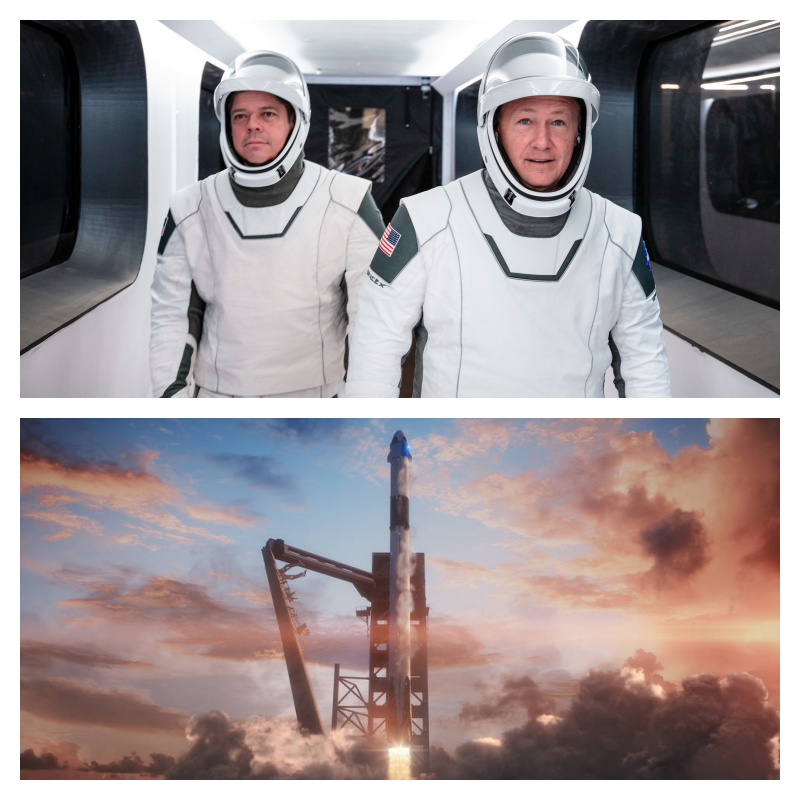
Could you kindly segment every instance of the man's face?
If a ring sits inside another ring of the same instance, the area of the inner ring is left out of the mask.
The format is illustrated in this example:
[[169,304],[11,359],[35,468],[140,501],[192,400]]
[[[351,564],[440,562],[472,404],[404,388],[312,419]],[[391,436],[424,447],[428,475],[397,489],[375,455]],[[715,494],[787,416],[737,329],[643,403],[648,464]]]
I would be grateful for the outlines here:
[[257,91],[244,91],[237,94],[233,101],[230,114],[231,135],[236,153],[246,162],[253,165],[262,165],[274,159],[282,149],[293,127],[293,123],[284,105],[277,97],[269,93]]
[[511,163],[525,186],[539,192],[553,191],[566,171],[576,146],[580,119],[579,103],[576,99],[553,96],[540,96],[520,99],[504,104],[495,113],[495,118],[500,114],[499,129],[500,139]]

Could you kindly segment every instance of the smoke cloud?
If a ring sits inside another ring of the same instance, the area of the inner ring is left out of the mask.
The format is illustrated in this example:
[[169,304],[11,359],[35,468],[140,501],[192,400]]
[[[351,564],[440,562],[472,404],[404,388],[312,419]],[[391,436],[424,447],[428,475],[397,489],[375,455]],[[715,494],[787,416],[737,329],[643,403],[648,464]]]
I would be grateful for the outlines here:
[[151,762],[147,765],[135,751],[131,756],[125,756],[120,760],[104,764],[93,761],[88,765],[78,768],[84,771],[104,773],[164,775],[167,771],[175,766],[175,758],[162,753],[150,753]]
[[67,769],[66,762],[62,765],[54,754],[50,752],[43,752],[41,756],[37,756],[31,747],[20,754],[20,770],[46,770]]
[[677,508],[667,517],[640,532],[640,540],[646,554],[655,558],[655,564],[645,577],[652,577],[658,586],[673,585],[686,579],[703,568],[709,562],[709,542],[705,527],[696,512],[686,512]]
[[[779,713],[766,702],[768,696],[761,680],[744,672],[721,679],[711,674],[694,675],[683,680],[682,690],[669,694],[654,689],[649,680],[629,680],[632,669],[661,678],[653,670],[660,667],[652,654],[639,651],[620,672],[593,671],[580,682],[578,694],[569,710],[556,718],[531,719],[522,726],[504,733],[499,742],[491,740],[472,741],[458,747],[453,758],[440,749],[432,752],[432,766],[438,778],[473,779],[774,779],[780,777],[775,758]],[[461,714],[477,717],[476,705],[465,704]],[[486,701],[487,708],[504,707],[496,698]],[[524,690],[531,694],[531,680]]]
[[534,720],[541,715],[555,712],[555,704],[551,699],[545,696],[535,681],[527,676],[505,678],[500,692],[489,696],[479,703],[465,702],[462,706],[459,716],[462,722],[473,723],[491,720],[511,720],[522,708],[527,712],[529,720]]
[[371,779],[385,776],[385,753],[375,754],[334,734],[330,737],[304,736],[298,729],[295,721],[280,717],[273,718],[253,717],[243,723],[236,723],[220,710],[191,718],[187,730],[187,736],[193,744],[166,774],[167,779]]
[[[621,672],[624,676],[633,676],[640,677],[641,681],[649,684],[654,687],[658,687],[662,690],[664,695],[677,691],[677,685],[665,679],[658,671],[665,669],[654,654],[638,648],[633,656],[628,658],[623,664]],[[656,690],[655,694],[662,694]]]
[[[638,649],[619,671],[592,671],[580,681],[577,695],[568,710],[559,713],[532,677],[506,677],[499,692],[487,694],[480,702],[462,704],[461,721],[470,724],[508,719],[525,711],[528,721],[497,736],[480,736],[458,747],[453,755],[438,747],[431,747],[431,773],[424,777],[439,779],[699,779],[779,779],[779,713],[768,704],[763,682],[748,673],[734,673],[722,679],[710,673],[685,677],[679,690],[658,674],[662,666],[653,653]],[[293,719],[286,717],[254,717],[238,723],[219,710],[190,718],[185,731],[191,748],[178,758],[153,752],[147,765],[136,753],[105,765],[94,761],[82,768],[90,772],[163,774],[168,779],[381,779],[387,776],[386,746],[370,749],[363,740],[346,738],[340,730],[327,737],[302,735]],[[21,753],[21,769],[59,769],[59,759],[48,751],[37,757],[32,749]]]

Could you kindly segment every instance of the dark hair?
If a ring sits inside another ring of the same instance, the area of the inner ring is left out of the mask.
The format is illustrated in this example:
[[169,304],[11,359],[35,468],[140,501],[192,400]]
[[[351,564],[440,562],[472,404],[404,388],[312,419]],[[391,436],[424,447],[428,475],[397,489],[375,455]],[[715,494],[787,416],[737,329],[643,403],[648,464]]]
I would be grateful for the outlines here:
[[[282,103],[286,110],[290,123],[294,125],[296,118],[296,113],[293,105],[284,99],[276,95],[272,95]],[[235,98],[241,92],[232,92],[227,96],[226,101],[225,115],[228,122],[230,122],[230,116],[233,102]]]

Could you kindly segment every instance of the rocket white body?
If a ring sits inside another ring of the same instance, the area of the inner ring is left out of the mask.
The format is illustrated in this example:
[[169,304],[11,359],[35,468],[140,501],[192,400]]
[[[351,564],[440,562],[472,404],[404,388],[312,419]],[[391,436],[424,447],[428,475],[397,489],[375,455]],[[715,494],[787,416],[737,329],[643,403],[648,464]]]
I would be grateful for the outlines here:
[[388,458],[391,465],[390,516],[389,635],[387,676],[388,680],[387,697],[387,730],[391,743],[407,747],[410,743],[411,729],[411,621],[412,599],[411,585],[412,559],[409,536],[409,469],[411,457],[406,438],[402,431],[398,431],[392,441]]

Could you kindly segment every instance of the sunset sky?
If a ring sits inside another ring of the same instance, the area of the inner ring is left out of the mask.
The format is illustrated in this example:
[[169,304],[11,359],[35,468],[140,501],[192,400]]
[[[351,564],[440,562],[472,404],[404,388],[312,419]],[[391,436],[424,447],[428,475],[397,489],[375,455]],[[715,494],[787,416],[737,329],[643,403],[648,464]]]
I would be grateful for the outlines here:
[[[498,714],[478,713],[514,678],[531,677],[560,710],[566,708],[589,669],[643,668],[645,680],[670,692],[689,674],[748,672],[763,681],[773,707],[779,708],[779,426],[777,420],[139,420],[21,420],[21,750],[49,751],[74,765],[154,752],[177,756],[187,750],[186,723],[190,716],[219,709],[235,720],[294,714],[289,685],[260,551],[269,537],[369,570],[372,551],[388,551],[388,448],[394,431],[404,429],[412,449],[411,546],[426,555],[429,628],[431,742],[450,751],[471,738],[494,737],[527,719],[523,705]],[[311,630],[303,644],[322,719],[329,723],[334,662],[349,674],[366,673],[367,639],[364,623],[353,613],[366,602],[347,584],[312,574],[293,583],[300,620]],[[649,669],[637,649],[654,655]]]

